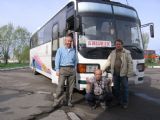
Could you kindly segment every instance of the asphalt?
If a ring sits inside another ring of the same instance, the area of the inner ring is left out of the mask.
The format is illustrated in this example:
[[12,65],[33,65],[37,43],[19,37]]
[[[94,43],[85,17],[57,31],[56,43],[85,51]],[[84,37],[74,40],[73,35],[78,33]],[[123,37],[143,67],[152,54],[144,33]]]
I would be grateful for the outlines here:
[[[62,108],[55,109],[52,106],[54,98],[53,99],[51,90],[52,91],[54,92],[56,87],[52,85],[48,79],[43,76],[35,76],[30,73],[30,69],[28,70],[24,70],[22,69],[27,67],[23,67],[23,68],[10,69],[2,70],[0,72],[0,120],[54,120],[78,120],[82,119],[78,116],[86,116],[82,114],[86,111],[84,109],[82,110],[76,106],[71,112],[68,107],[64,109]],[[150,93],[150,89],[146,89],[148,88],[148,83],[147,83],[142,86],[140,85],[136,87],[136,91],[134,86],[134,89],[135,95],[149,100],[159,104],[159,97],[157,96],[157,92],[155,91],[156,94]],[[145,71],[146,75],[150,76],[151,74],[155,74],[159,75],[160,70],[158,67],[156,71],[152,69],[148,69]],[[151,76],[153,80],[149,84],[153,86],[152,87],[160,89],[159,85],[157,85],[157,81],[156,79],[159,77],[153,78],[155,77]],[[147,94],[137,94],[142,88],[146,87],[145,91],[142,92],[147,92]],[[142,101],[139,105],[143,104],[143,102]],[[107,115],[106,114],[106,113],[102,115],[103,116]],[[85,114],[89,115],[89,112]],[[156,97],[157,99],[152,99]],[[148,95],[150,96],[145,96]]]
[[[54,91],[55,93],[56,86],[49,81],[51,80],[41,75],[36,76],[32,74],[30,69],[26,69],[26,67],[21,68],[11,69],[5,70],[1,70],[0,73],[0,120],[54,120],[80,120],[76,113],[73,112],[68,110],[64,110],[61,108],[56,109],[52,106],[54,100],[53,93]],[[67,109],[69,109],[68,106]]]

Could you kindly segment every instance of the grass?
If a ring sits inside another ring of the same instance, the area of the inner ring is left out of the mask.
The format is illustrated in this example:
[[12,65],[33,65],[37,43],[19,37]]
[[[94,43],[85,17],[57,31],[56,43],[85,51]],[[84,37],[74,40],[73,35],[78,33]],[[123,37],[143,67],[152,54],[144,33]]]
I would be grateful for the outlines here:
[[22,64],[16,63],[7,63],[9,64],[0,63],[0,69],[11,68],[22,67],[29,66],[29,64],[27,63],[20,63]]
[[145,63],[146,66],[160,66],[160,63]]

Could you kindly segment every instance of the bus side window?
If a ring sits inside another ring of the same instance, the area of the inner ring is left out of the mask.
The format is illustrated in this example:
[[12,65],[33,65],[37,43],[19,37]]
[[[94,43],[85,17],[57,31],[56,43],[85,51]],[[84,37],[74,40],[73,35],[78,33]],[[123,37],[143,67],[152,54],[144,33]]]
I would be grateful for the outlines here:
[[55,66],[55,58],[56,52],[58,48],[59,44],[58,46],[59,37],[58,33],[59,33],[58,29],[59,31],[58,26],[58,24],[56,24],[53,26],[52,33],[52,48],[51,46],[52,50],[52,58],[51,56],[52,60],[52,68],[56,67]]
[[[73,37],[74,40],[74,17],[72,17],[74,16],[70,17],[67,19],[66,28],[66,35],[68,33],[72,33]],[[73,47],[75,47],[75,40],[73,43]]]

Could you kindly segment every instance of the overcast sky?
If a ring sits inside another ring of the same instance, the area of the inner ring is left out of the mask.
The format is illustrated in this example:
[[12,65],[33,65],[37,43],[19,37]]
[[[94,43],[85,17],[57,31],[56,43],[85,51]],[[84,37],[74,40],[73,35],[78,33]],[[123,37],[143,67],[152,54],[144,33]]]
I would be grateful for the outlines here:
[[[40,27],[46,22],[53,16],[64,6],[68,3],[69,0],[0,0],[0,26],[7,25],[5,24],[11,23],[16,26],[21,26],[25,27],[31,32],[32,32],[36,31],[38,27]],[[137,11],[142,24],[153,22],[155,27],[155,38],[150,38],[148,49],[151,49],[156,50],[157,53],[160,54],[160,13],[158,13],[160,10],[160,0],[118,0],[114,0],[120,2],[127,4],[127,1],[129,5],[134,7]],[[144,31],[147,31],[145,28]]]

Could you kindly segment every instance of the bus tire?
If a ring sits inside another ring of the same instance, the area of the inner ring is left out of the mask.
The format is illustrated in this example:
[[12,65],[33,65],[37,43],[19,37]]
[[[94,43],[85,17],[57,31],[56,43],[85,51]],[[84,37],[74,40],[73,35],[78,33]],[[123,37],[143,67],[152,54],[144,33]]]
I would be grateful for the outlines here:
[[33,70],[32,70],[34,75],[37,75],[38,73],[36,70],[35,60],[34,62],[33,60]]

